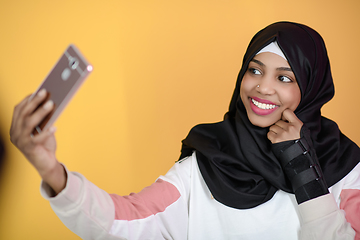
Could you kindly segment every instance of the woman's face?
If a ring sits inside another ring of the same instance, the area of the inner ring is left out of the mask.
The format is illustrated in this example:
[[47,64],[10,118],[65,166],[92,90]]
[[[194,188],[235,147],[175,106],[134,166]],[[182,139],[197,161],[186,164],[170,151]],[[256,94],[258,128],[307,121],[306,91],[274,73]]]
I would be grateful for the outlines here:
[[264,52],[255,56],[251,61],[241,83],[240,92],[241,99],[245,106],[249,120],[254,125],[261,127],[269,127],[281,119],[283,111],[286,109],[295,110],[299,104],[301,99],[301,93],[294,74],[286,60],[276,54],[268,52]]

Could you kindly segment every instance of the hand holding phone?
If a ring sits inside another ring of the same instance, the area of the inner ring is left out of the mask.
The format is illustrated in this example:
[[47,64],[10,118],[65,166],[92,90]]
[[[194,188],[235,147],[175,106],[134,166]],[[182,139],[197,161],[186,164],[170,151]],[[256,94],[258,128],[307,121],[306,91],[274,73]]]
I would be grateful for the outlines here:
[[93,68],[77,48],[73,45],[69,45],[58,61],[48,75],[30,98],[30,101],[40,90],[45,89],[48,95],[44,102],[51,99],[54,104],[54,109],[34,130],[32,134],[34,135],[46,129],[52,125],[69,102],[75,93],[93,69]]
[[[72,45],[70,45],[53,68],[34,94],[25,98],[15,107],[10,130],[10,140],[24,155],[35,168],[41,177],[54,191],[54,196],[62,190],[65,186],[67,176],[63,166],[59,163],[55,155],[56,149],[56,140],[54,134],[55,128],[49,128],[60,114],[82,83],[92,70],[92,66],[88,63],[76,47]],[[44,132],[41,134],[37,133]]]

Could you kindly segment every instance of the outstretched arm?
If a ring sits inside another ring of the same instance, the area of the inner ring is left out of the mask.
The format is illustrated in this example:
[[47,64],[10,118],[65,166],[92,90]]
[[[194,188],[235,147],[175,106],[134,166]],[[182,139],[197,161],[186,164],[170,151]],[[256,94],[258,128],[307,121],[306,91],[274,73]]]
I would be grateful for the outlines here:
[[62,165],[57,160],[55,155],[56,147],[56,142],[54,134],[56,128],[52,127],[36,135],[32,136],[31,134],[33,130],[53,109],[54,105],[51,100],[46,101],[47,94],[45,89],[43,89],[34,97],[32,99],[28,96],[17,105],[14,110],[10,132],[10,138],[12,142],[24,155],[27,159],[36,169],[43,180],[45,182],[53,189],[55,195],[59,193],[65,187],[66,181],[66,173]]

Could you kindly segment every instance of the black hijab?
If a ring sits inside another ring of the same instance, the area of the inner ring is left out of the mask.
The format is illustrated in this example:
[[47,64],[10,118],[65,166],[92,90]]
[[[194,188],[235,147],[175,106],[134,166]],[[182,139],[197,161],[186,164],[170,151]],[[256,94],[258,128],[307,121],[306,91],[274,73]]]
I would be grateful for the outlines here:
[[240,88],[241,82],[250,61],[261,49],[270,43],[276,41],[288,60],[297,80],[301,93],[301,101],[295,113],[311,132],[311,137],[328,186],[334,185],[353,169],[360,160],[360,150],[357,145],[341,133],[336,123],[326,118],[321,116],[320,108],[334,96],[334,88],[327,51],[322,37],[314,30],[304,25],[288,22],[279,22],[268,26],[256,34],[251,41],[245,54],[234,92],[230,104],[229,109],[222,122],[210,124],[201,124],[194,127],[183,142],[181,158],[188,156],[195,150],[200,171],[209,189],[216,200],[230,207],[241,209],[248,209],[259,205],[271,199],[278,189],[292,193],[290,182],[286,178],[278,161],[271,150],[271,143],[267,137],[268,128],[263,128],[252,125],[247,116],[245,108],[240,97]]

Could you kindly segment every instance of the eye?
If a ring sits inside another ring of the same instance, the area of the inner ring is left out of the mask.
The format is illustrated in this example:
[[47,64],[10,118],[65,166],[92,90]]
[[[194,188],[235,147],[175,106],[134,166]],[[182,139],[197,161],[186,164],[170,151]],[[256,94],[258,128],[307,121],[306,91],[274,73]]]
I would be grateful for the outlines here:
[[293,82],[289,77],[283,76],[279,76],[278,79],[282,82],[288,83]]
[[261,75],[261,72],[257,69],[253,68],[249,68],[248,71],[253,74],[256,75]]

